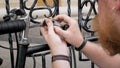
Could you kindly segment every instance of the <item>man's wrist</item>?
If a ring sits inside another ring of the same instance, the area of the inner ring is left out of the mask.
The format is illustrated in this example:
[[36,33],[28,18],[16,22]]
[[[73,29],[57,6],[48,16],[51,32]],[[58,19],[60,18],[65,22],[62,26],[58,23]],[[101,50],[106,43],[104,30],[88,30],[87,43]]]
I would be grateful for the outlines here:
[[83,41],[81,45],[79,47],[75,47],[75,48],[77,51],[81,51],[85,46],[87,42],[86,38],[85,40],[84,38]]
[[51,51],[52,56],[53,55],[67,55],[68,57],[69,53],[68,49],[58,49],[56,50],[57,49]]
[[60,60],[62,60],[70,62],[70,57],[65,55],[53,55],[52,58],[52,62]]

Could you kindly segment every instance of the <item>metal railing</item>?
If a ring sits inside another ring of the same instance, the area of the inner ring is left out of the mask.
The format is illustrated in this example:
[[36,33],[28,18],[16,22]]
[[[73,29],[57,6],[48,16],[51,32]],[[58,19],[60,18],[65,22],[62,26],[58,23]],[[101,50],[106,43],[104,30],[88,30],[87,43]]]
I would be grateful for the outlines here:
[[[47,50],[49,50],[49,46],[48,48],[47,44],[42,44],[35,46],[29,46],[28,37],[27,38],[28,32],[30,27],[28,27],[30,22],[31,22],[37,25],[41,24],[42,21],[38,21],[38,16],[33,16],[33,13],[36,11],[47,10],[49,14],[48,15],[44,14],[44,18],[53,17],[59,14],[60,14],[59,9],[60,8],[59,4],[59,0],[53,0],[53,4],[51,7],[47,2],[47,0],[43,0],[43,4],[44,2],[45,6],[36,6],[38,0],[34,0],[32,4],[28,6],[27,5],[27,1],[29,0],[19,0],[19,4],[18,9],[11,9],[9,0],[5,0],[6,11],[7,15],[5,16],[4,17],[4,22],[12,20],[15,21],[19,19],[21,20],[21,19],[25,21],[26,25],[26,29],[22,32],[23,35],[19,37],[18,33],[16,32],[15,31],[15,35],[17,46],[17,48],[14,48],[13,46],[13,42],[11,33],[7,33],[9,34],[9,38],[8,38],[10,46],[10,48],[5,47],[1,46],[2,48],[9,49],[10,51],[11,64],[11,68],[24,68],[25,66],[26,57],[33,57],[33,62],[34,60],[33,67],[34,68],[36,68],[36,62],[35,57],[42,57],[42,68],[46,68],[46,56],[51,53]],[[86,34],[88,34],[83,37],[93,42],[96,41],[97,41],[97,36],[96,38],[94,31],[90,28],[92,28],[92,25],[90,24],[92,20],[97,13],[96,7],[98,0],[82,0],[84,1],[78,0],[78,5],[75,7],[78,7],[78,13],[77,17],[79,25],[80,28],[82,33],[84,34],[84,31]],[[71,68],[77,68],[76,61],[76,56],[74,47],[70,46],[69,48],[71,61],[70,66],[71,64]],[[67,5],[66,3],[67,9],[67,15],[71,17],[71,0],[67,0]],[[82,54],[83,53],[79,52],[79,60],[80,62],[84,62],[91,61],[88,59],[84,59]],[[84,7],[87,7],[89,5],[88,11],[84,17],[83,13]],[[17,54],[16,65],[14,61],[15,60],[14,55],[14,50],[17,50]],[[91,62],[91,68],[94,68],[94,63]],[[27,10],[29,12],[28,15],[25,11]],[[20,16],[20,18],[17,17]],[[18,40],[20,39],[21,41]]]

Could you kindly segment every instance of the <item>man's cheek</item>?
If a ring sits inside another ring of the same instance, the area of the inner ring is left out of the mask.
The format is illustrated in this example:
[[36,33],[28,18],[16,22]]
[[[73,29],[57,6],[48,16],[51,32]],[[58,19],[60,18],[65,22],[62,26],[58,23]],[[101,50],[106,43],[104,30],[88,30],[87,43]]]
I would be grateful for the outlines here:
[[116,2],[115,2],[113,7],[112,5],[112,10],[120,10],[120,0],[116,0]]
[[116,7],[118,7],[116,9],[120,11],[120,3],[119,1]]

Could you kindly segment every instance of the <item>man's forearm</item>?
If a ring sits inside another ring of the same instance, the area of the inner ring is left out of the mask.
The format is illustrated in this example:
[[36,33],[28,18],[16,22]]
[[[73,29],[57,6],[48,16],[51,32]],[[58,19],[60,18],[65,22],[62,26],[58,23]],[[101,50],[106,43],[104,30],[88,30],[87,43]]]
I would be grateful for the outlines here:
[[53,62],[53,68],[70,68],[70,63],[67,61],[62,60],[58,60],[58,61]]
[[[120,56],[119,55],[111,56],[108,54],[107,53],[99,44],[96,44],[91,42],[87,42],[87,43],[83,49],[82,50],[83,53],[91,60],[100,67],[103,68],[111,68],[115,67],[113,68],[117,67],[115,68],[119,68],[119,64],[117,66],[117,62],[118,63],[120,63]],[[112,66],[113,66],[113,67],[112,67]]]

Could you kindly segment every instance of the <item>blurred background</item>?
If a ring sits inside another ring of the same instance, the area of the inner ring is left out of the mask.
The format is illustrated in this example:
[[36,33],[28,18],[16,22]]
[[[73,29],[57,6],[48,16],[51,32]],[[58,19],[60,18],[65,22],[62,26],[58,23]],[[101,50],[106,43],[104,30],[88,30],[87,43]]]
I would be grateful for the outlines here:
[[[29,34],[30,46],[32,46],[40,44],[46,43],[43,38],[44,37],[40,36],[40,34],[39,27],[34,28],[30,29]],[[9,50],[1,48],[0,49],[0,56],[3,60],[3,63],[0,67],[1,68],[11,68],[10,57]],[[75,19],[76,20],[78,20],[78,0],[71,0],[71,17]],[[78,52],[74,52],[76,53],[76,60],[77,68],[91,68],[91,61],[87,61],[83,62],[84,61],[79,61],[79,59]],[[68,3],[70,3],[66,0],[59,0],[59,6],[60,4],[59,10],[60,14],[68,14]],[[49,15],[49,14],[48,10],[39,10],[32,13],[33,17],[36,17],[37,14],[38,16],[37,20],[42,21],[43,21],[45,17],[43,16],[45,15]],[[0,3],[0,21],[3,21],[3,16],[7,15],[6,14],[5,0],[1,0]],[[0,35],[0,45],[7,47],[9,47],[8,39],[8,35],[6,34],[4,35]],[[19,8],[19,0],[9,0],[10,2],[10,9],[17,8]],[[27,57],[26,64],[25,68],[33,68],[33,59],[31,57]],[[52,68],[51,65],[51,56],[50,54],[46,56],[46,68]],[[82,11],[83,18],[84,17],[86,17],[88,12],[89,12],[90,5],[88,2],[87,7],[86,5]],[[42,68],[42,57],[37,57],[36,60],[36,68]],[[36,3],[36,7],[43,7],[46,5],[43,2],[43,0],[38,0],[37,5]],[[34,1],[35,0],[27,0],[27,3],[26,3],[28,7],[31,6]],[[46,0],[49,5],[52,6],[53,6],[53,0]],[[92,11],[91,16],[93,18],[94,18],[94,14]],[[88,33],[84,33],[82,34],[89,35]],[[29,13],[29,10],[26,10],[27,13]],[[14,51],[15,55],[16,58],[16,51]],[[88,57],[85,57],[83,54],[83,58],[86,58]],[[95,68],[99,68],[96,66],[95,64]],[[96,4],[96,8],[97,10],[97,6]],[[14,37],[13,35],[13,39],[14,41]],[[15,42],[12,44],[16,44]],[[92,22],[91,20],[90,22]],[[16,47],[15,45],[14,47]],[[53,9],[54,11],[54,8]]]

